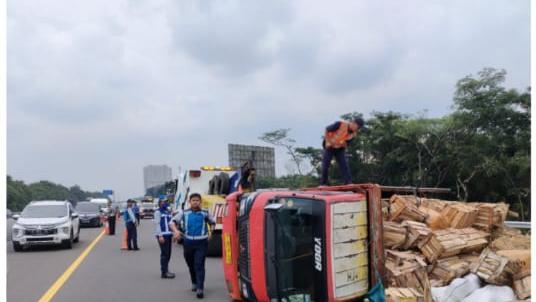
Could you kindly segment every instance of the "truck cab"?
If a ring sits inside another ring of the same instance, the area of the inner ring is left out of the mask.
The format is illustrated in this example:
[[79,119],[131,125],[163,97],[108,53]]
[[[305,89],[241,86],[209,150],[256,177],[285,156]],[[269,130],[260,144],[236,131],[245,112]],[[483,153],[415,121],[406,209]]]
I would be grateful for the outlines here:
[[[244,301],[349,301],[363,297],[376,282],[375,275],[369,272],[378,270],[383,259],[383,247],[378,245],[378,220],[369,221],[371,217],[369,199],[375,195],[371,194],[374,187],[357,187],[352,190],[343,192],[337,191],[303,190],[299,191],[280,190],[259,191],[245,194],[233,193],[226,198],[227,205],[223,221],[223,265],[228,292],[233,300]],[[371,214],[377,214],[376,207]]]

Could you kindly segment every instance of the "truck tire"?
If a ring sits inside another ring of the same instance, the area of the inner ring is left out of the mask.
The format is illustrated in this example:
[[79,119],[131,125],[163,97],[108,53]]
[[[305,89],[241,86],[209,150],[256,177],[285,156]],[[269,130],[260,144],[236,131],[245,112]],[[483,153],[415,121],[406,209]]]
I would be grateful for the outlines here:
[[218,194],[218,193],[220,190],[221,181],[219,176],[217,175],[215,175],[212,179],[212,180],[214,184],[214,189],[212,193],[213,194]]
[[215,194],[215,190],[216,182],[215,180],[216,176],[214,176],[209,182],[209,188],[208,193],[209,195],[213,195]]
[[207,256],[216,257],[221,257],[222,253],[222,241],[221,232],[217,232],[219,233],[213,233],[211,239],[208,243]]
[[227,173],[223,173],[223,172],[219,174],[220,183],[219,190],[217,193],[221,195],[227,195],[229,192],[229,183],[230,183],[229,179],[229,175]]

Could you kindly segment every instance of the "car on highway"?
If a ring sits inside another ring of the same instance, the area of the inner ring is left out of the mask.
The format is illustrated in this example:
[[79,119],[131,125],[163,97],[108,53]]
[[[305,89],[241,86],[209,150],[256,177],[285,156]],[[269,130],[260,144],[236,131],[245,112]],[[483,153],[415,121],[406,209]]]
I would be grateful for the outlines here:
[[142,202],[140,205],[140,217],[141,219],[148,218],[154,218],[155,206],[155,204],[151,202]]
[[101,218],[102,214],[102,206],[98,204],[90,202],[78,202],[76,206],[76,212],[79,212],[80,224],[82,226],[86,226],[101,227],[103,223]]
[[33,201],[26,205],[20,215],[12,215],[16,221],[12,227],[12,238],[13,248],[16,252],[23,250],[23,248],[35,245],[61,245],[68,249],[72,248],[73,244],[79,241],[80,229],[80,220],[79,215],[75,210],[71,203],[67,201],[53,201]]

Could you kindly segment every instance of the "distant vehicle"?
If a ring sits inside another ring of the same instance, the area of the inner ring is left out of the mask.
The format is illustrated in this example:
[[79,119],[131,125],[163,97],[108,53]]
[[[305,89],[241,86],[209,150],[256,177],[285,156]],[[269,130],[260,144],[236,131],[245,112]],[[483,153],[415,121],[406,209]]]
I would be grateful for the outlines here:
[[150,202],[142,202],[140,205],[140,217],[141,219],[148,218],[154,218],[155,207],[156,207],[154,203]]
[[102,227],[102,221],[101,217],[102,213],[102,209],[101,205],[97,203],[87,202],[78,202],[75,210],[79,213],[80,223],[81,226],[85,226]]
[[17,220],[12,227],[12,237],[13,247],[16,252],[20,251],[24,248],[33,245],[61,245],[66,248],[70,249],[74,243],[79,242],[80,228],[80,222],[79,215],[75,210],[70,202],[66,201],[33,201],[26,206],[20,215],[14,215],[13,218]]
[[104,205],[104,207],[108,205],[109,199],[105,198],[92,198],[88,201],[90,202],[99,204]]

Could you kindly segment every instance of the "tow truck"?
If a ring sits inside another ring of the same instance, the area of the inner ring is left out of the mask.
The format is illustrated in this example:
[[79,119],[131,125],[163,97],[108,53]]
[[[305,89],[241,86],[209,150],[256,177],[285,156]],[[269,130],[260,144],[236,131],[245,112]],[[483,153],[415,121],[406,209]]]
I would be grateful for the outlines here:
[[281,301],[285,302],[336,301],[360,301],[381,279],[384,274],[383,228],[381,200],[383,192],[443,193],[445,189],[429,188],[389,187],[374,184],[353,184],[340,186],[309,188],[295,191],[284,189],[259,190],[251,193],[234,193],[227,196],[225,214],[223,218],[223,264],[226,284],[231,299],[237,301]]
[[223,217],[225,206],[225,196],[237,189],[238,182],[240,175],[240,171],[228,166],[204,166],[199,169],[188,170],[182,173],[176,181],[177,182],[175,194],[175,209],[185,209],[189,208],[188,198],[190,193],[197,193],[201,194],[202,202],[202,208],[208,209],[216,221],[216,225],[208,244],[207,256],[221,256],[222,252],[221,234],[223,225]]

